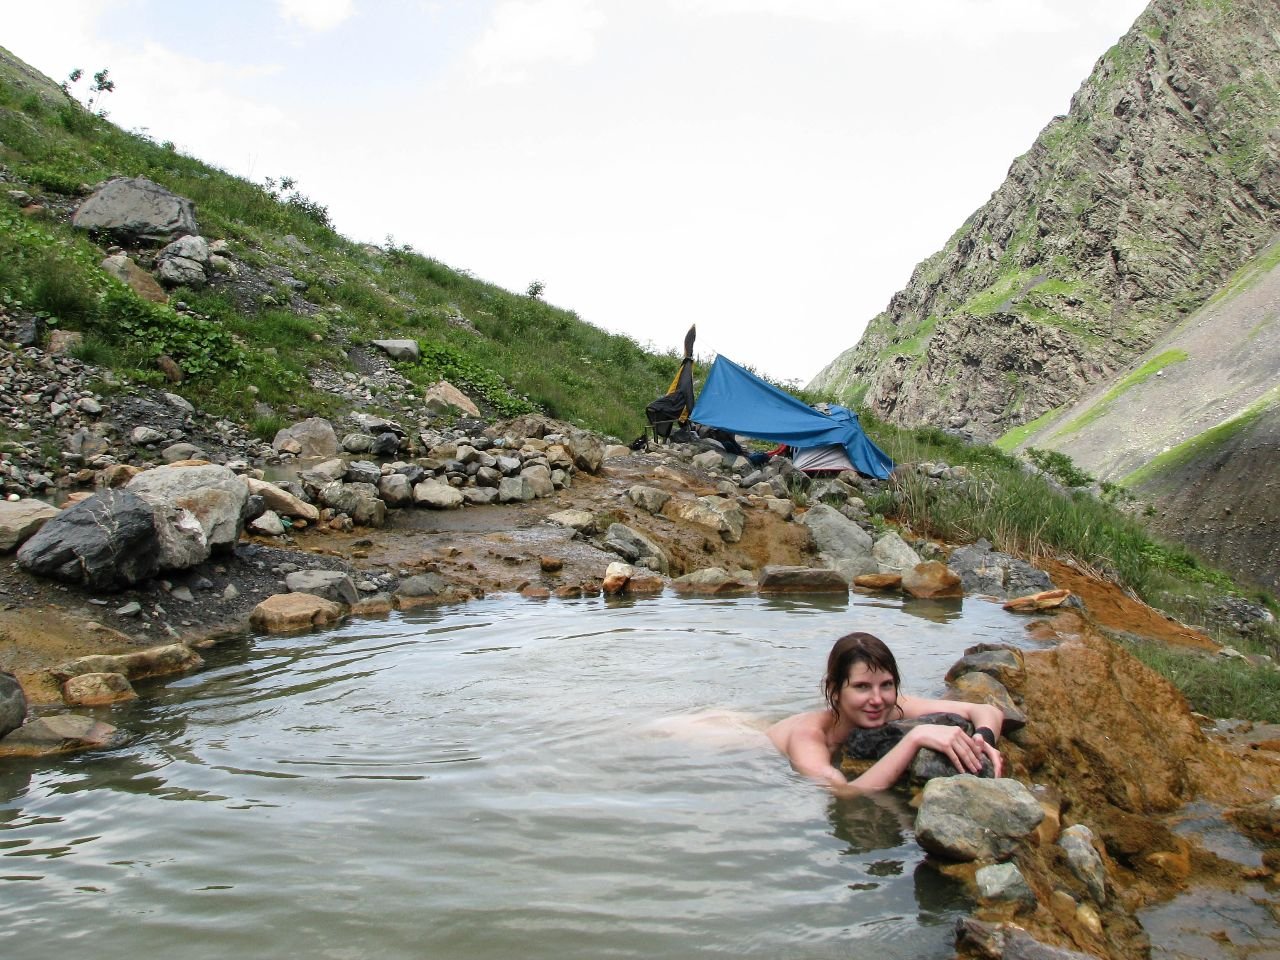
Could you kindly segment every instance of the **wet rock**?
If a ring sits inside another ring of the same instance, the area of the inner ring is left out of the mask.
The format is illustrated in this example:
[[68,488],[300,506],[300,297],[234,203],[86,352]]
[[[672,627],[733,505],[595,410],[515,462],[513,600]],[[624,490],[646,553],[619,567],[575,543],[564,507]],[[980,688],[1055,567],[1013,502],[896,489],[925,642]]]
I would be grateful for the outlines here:
[[377,464],[367,461],[356,460],[348,463],[343,479],[349,483],[364,483],[376,486],[382,478],[381,471]]
[[647,565],[661,573],[666,574],[669,568],[669,561],[663,549],[643,534],[621,523],[615,523],[610,525],[606,531],[602,547],[619,555],[630,563]]
[[640,573],[636,573],[627,579],[622,591],[625,595],[634,596],[651,596],[661,594],[665,588],[665,582],[663,577]]
[[926,784],[915,826],[917,838],[926,851],[955,860],[1005,860],[1012,854],[1018,841],[1032,833],[1044,816],[1037,800],[1020,782],[1010,779],[982,779],[965,773],[953,777],[933,779]]
[[283,522],[278,514],[271,510],[267,510],[248,523],[248,528],[252,533],[274,537],[282,536],[286,530]]
[[522,476],[503,477],[498,486],[498,499],[500,503],[509,503],[528,502],[535,498],[534,489],[528,478]]
[[983,538],[975,543],[954,549],[948,560],[948,565],[960,578],[965,592],[983,594],[1004,598],[1048,590],[1053,586],[1047,574],[1024,561],[993,550],[991,544]]
[[1036,903],[1035,895],[1022,873],[1014,863],[1000,863],[981,867],[976,871],[975,880],[979,894],[983,900],[1009,902],[1032,906]]
[[902,539],[897,533],[891,531],[880,538],[875,544],[872,550],[872,556],[876,560],[880,573],[903,575],[912,570],[921,563],[921,558]]
[[[974,726],[965,718],[951,713],[930,713],[916,718],[893,721],[876,728],[858,728],[850,735],[843,747],[844,755],[852,761],[875,761],[881,759],[914,727],[929,724],[936,724],[959,727],[971,734]],[[948,757],[930,748],[923,748],[917,752],[906,773],[913,783],[924,783],[936,777],[956,776],[960,773]],[[980,777],[994,777],[994,769],[989,759],[984,756]]]
[[426,508],[439,510],[454,509],[461,507],[464,502],[464,495],[458,489],[438,480],[433,479],[420,482],[413,487],[413,500],[415,504]]
[[338,439],[331,423],[323,418],[310,418],[278,431],[272,442],[272,449],[281,452],[289,452],[300,457],[334,457],[340,450]]
[[1085,886],[1091,898],[1099,905],[1106,905],[1105,867],[1096,847],[1093,832],[1085,824],[1077,824],[1063,830],[1058,843],[1066,855],[1068,864],[1075,875]]
[[6,671],[0,670],[0,739],[22,725],[26,717],[27,701],[23,689],[15,677]]
[[122,745],[128,739],[127,735],[113,726],[90,717],[73,714],[61,714],[33,719],[0,740],[0,752],[13,755],[42,755],[86,749],[103,748],[107,749]]
[[745,514],[735,501],[720,496],[707,496],[692,501],[672,499],[663,510],[667,515],[700,525],[718,533],[726,542],[735,543],[740,541],[745,528]]
[[987,673],[972,671],[960,675],[949,681],[951,697],[967,702],[991,704],[1001,709],[1004,715],[1002,731],[1006,736],[1025,727],[1027,720],[1026,714],[1021,710],[1003,684]]
[[8,552],[14,550],[33,535],[49,520],[57,516],[60,511],[49,504],[39,500],[25,498],[15,501],[0,500],[0,552]]
[[613,562],[608,565],[602,584],[603,592],[607,595],[617,595],[622,593],[631,577],[636,574],[635,568],[629,564]]
[[176,643],[125,654],[85,656],[56,666],[49,671],[57,679],[64,682],[73,677],[94,673],[119,673],[132,681],[152,677],[187,672],[203,666],[204,660],[193,650],[184,644]]
[[879,591],[887,591],[900,589],[902,578],[901,574],[874,573],[875,574],[864,574],[857,576],[853,579],[852,585],[863,589]]
[[642,485],[636,485],[628,489],[626,496],[632,503],[653,514],[659,514],[671,498],[671,494],[658,488]]
[[417,598],[433,598],[445,596],[448,592],[448,585],[439,575],[432,573],[426,573],[405,578],[399,585],[396,591],[397,596]]
[[939,561],[927,561],[904,573],[902,581],[903,591],[919,599],[957,598],[963,596],[960,578]]
[[1056,608],[1069,602],[1072,598],[1071,591],[1064,589],[1056,589],[1017,597],[1006,602],[1002,605],[1005,610],[1017,612],[1034,612],[1042,610]]
[[336,603],[314,595],[301,593],[275,594],[257,605],[250,615],[250,623],[255,628],[271,634],[298,631],[331,624],[342,618],[343,608]]
[[672,581],[672,586],[676,593],[698,595],[720,595],[753,592],[756,587],[754,579],[749,573],[741,573],[735,576],[720,568],[714,567],[699,570],[686,574]]
[[71,706],[95,706],[136,699],[137,695],[128,680],[123,674],[106,672],[85,674],[69,678],[62,685],[63,700]]
[[310,594],[324,598],[336,603],[353,606],[359,601],[359,595],[350,576],[342,571],[318,570],[304,570],[288,574],[285,580],[286,586],[290,592]]
[[781,565],[767,565],[760,571],[757,588],[760,593],[848,593],[848,586],[844,578],[838,571],[829,569]]
[[588,534],[595,530],[595,516],[586,510],[565,510],[550,514],[547,518],[548,521]]
[[89,497],[52,518],[19,548],[16,559],[23,568],[38,575],[66,581],[83,583],[91,589],[114,590],[149,578],[159,570],[161,548],[154,522],[154,507],[129,491],[107,490]]
[[995,645],[987,646],[970,647],[968,651],[946,672],[945,681],[950,682],[967,673],[976,672],[988,674],[1005,686],[1016,685],[1021,681],[1025,673],[1023,655],[1021,651],[1012,647]]
[[854,560],[869,564],[871,568],[863,572],[878,572],[878,567],[872,555],[873,543],[871,536],[858,525],[828,505],[819,503],[812,506],[801,516],[799,522],[808,528],[819,552],[833,560]]

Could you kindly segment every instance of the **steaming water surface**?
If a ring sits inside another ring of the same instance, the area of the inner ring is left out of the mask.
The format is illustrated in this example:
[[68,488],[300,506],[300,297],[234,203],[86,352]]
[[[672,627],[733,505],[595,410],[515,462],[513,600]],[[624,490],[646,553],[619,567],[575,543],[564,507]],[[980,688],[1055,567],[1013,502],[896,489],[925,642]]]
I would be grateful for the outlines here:
[[1025,643],[1021,619],[975,599],[952,608],[853,597],[848,601],[655,599],[622,605],[590,600],[540,605],[506,598],[361,622],[327,633],[253,639],[211,652],[207,670],[142,691],[143,700],[101,714],[138,736],[120,751],[0,766],[0,952],[7,958],[46,957],[72,947],[103,959],[175,951],[186,960],[248,956],[504,958],[755,956],[773,958],[950,957],[953,921],[966,907],[960,887],[930,870],[911,835],[912,811],[898,795],[838,802],[791,772],[758,731],[771,720],[819,705],[817,685],[832,639],[855,628],[877,633],[895,649],[908,692],[938,696],[946,668],[975,641]]

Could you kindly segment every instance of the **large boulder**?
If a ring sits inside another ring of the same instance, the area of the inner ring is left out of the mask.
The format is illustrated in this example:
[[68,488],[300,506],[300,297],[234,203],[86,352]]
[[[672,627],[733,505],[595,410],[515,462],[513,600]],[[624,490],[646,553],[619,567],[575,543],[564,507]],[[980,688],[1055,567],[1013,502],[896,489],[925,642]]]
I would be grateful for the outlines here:
[[621,523],[613,523],[607,528],[603,543],[603,548],[617,554],[629,563],[645,566],[665,575],[669,572],[669,560],[664,550],[655,542],[643,534]]
[[152,577],[160,568],[161,545],[155,527],[155,510],[151,504],[128,490],[104,490],[85,499],[51,519],[17,551],[17,559],[20,566],[32,573],[69,582],[82,583],[91,589],[116,590]]
[[272,448],[278,452],[286,452],[302,458],[323,457],[335,457],[340,451],[340,445],[332,424],[323,418],[309,418],[278,431],[272,442]]
[[1012,854],[1018,842],[1032,833],[1045,815],[1039,802],[1024,785],[1013,779],[983,779],[967,774],[930,780],[925,787],[915,826],[916,838],[927,851],[954,860],[1007,860]]
[[39,500],[27,498],[14,501],[0,501],[0,552],[8,552],[15,549],[38,531],[46,522],[59,514],[59,509]]
[[0,670],[0,739],[22,725],[26,717],[27,703],[23,689],[15,677],[6,671]]
[[324,598],[333,602],[353,606],[358,602],[359,596],[352,579],[346,572],[323,570],[303,570],[290,573],[286,576],[286,586],[291,593],[305,593]]
[[133,245],[140,241],[165,242],[184,235],[199,235],[199,230],[192,202],[145,178],[113,178],[103,184],[81,204],[72,217],[72,226],[92,232],[108,234],[126,245]]
[[[228,550],[235,545],[242,531],[249,490],[245,480],[226,467],[214,464],[184,465],[174,464],[145,471],[129,482],[125,489],[156,507],[157,530],[170,526],[175,541],[189,545],[197,539],[190,529],[190,519],[183,514],[188,512],[197,522],[210,551]],[[190,566],[191,562],[164,563],[167,568],[181,569]],[[188,556],[195,557],[199,551],[191,550]],[[172,559],[181,560],[182,556],[175,553]],[[199,562],[208,556],[199,557],[192,562]]]
[[834,561],[849,560],[862,562],[871,568],[864,572],[874,572],[878,566],[872,558],[873,538],[857,524],[827,504],[817,503],[809,508],[798,521],[807,527],[819,552]]

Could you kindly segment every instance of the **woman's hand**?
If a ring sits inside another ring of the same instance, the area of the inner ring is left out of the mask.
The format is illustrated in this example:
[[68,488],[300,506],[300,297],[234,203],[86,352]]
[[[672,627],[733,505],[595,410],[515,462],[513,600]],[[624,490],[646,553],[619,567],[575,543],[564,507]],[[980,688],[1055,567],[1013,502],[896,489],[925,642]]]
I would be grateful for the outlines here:
[[990,756],[998,777],[1003,765],[999,752],[985,742],[981,737],[967,734],[961,727],[933,724],[925,724],[912,728],[904,739],[909,739],[917,750],[922,747],[931,748],[948,757],[959,772],[976,774],[981,772],[983,755]]
[[993,769],[993,777],[998,778],[1003,777],[1003,757],[999,750],[992,744],[988,743],[984,738],[975,733],[972,738],[977,748],[990,759]]

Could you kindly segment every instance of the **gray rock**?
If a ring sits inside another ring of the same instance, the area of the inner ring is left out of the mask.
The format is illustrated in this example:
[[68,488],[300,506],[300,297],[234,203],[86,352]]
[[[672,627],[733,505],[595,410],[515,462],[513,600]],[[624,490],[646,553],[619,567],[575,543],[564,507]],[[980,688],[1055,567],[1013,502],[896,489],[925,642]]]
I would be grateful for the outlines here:
[[0,500],[0,552],[8,552],[15,549],[33,535],[47,522],[59,514],[58,508],[39,500],[26,498],[16,501]]
[[498,502],[499,493],[496,487],[488,486],[464,487],[461,492],[465,503],[469,505],[488,505]]
[[395,592],[406,597],[434,597],[444,595],[448,590],[447,584],[439,575],[432,573],[426,573],[405,578],[399,585]]
[[439,480],[431,479],[416,484],[413,488],[413,500],[417,505],[438,510],[455,509],[463,505],[464,495],[457,489]]
[[151,427],[143,426],[139,426],[134,428],[130,435],[133,443],[139,445],[144,445],[157,443],[167,439],[167,435],[164,433]]
[[603,545],[604,549],[614,552],[630,563],[641,564],[642,561],[650,561],[642,564],[665,575],[669,572],[669,560],[660,546],[643,534],[621,523],[613,523],[606,530]]
[[393,473],[380,477],[377,483],[379,495],[390,507],[406,507],[413,504],[413,486],[408,477],[403,474]]
[[1034,905],[1036,901],[1034,893],[1023,875],[1014,863],[1002,863],[983,866],[976,871],[975,879],[979,894],[983,900],[1011,902],[1028,905]]
[[847,560],[875,562],[872,555],[873,543],[871,536],[858,525],[844,516],[837,510],[825,504],[816,504],[808,509],[798,521],[808,528],[819,552],[834,561]]
[[382,476],[381,471],[377,464],[367,461],[358,461],[348,463],[343,479],[350,483],[365,483],[377,486]]
[[641,485],[635,485],[627,490],[626,497],[634,504],[654,514],[660,513],[665,505],[671,498],[671,494],[658,488]]
[[534,464],[526,466],[522,470],[520,476],[527,481],[533,493],[535,498],[544,498],[552,495],[555,489],[549,468],[544,464]]
[[[181,513],[186,510],[197,519],[210,551],[231,549],[237,541],[242,531],[249,490],[245,480],[223,465],[209,464],[193,466],[165,466],[146,471],[133,478],[126,486],[127,491],[140,497],[157,508],[157,528],[163,537],[165,524],[174,526],[173,539],[177,541],[192,540],[181,527],[185,522]],[[170,564],[177,569],[186,566],[175,561]]]
[[168,463],[175,463],[179,461],[202,459],[209,459],[207,452],[201,448],[188,442],[179,442],[164,448],[161,452],[161,457]]
[[404,339],[391,339],[387,340],[371,340],[372,345],[382,350],[392,359],[416,362],[420,357],[419,346],[416,340]]
[[353,607],[360,599],[352,578],[342,571],[316,570],[304,570],[288,574],[285,581],[288,591],[296,593],[306,593]]
[[373,437],[367,434],[361,433],[351,433],[342,438],[341,442],[341,446],[344,451],[352,453],[367,453],[372,449],[374,441]]
[[1091,898],[1100,906],[1106,903],[1105,867],[1095,845],[1094,836],[1091,830],[1084,824],[1076,824],[1063,830],[1058,841],[1066,856],[1068,864],[1075,875],[1085,886]]
[[27,709],[27,702],[24,691],[14,675],[0,669],[0,739],[21,726],[25,720]]
[[40,754],[95,748],[114,748],[127,742],[127,735],[111,725],[87,716],[72,714],[59,714],[33,719],[4,738],[3,746],[18,752]]
[[400,438],[395,432],[385,431],[375,436],[368,452],[375,457],[393,457],[399,452]]
[[49,521],[20,547],[17,554],[18,563],[31,573],[65,581],[82,583],[91,589],[114,590],[148,579],[158,571],[161,549],[155,526],[155,511],[151,504],[127,490],[104,490],[63,511]]
[[279,514],[272,510],[266,510],[249,522],[248,527],[252,532],[268,536],[281,536],[287,531]]
[[890,531],[880,538],[875,544],[872,550],[872,555],[877,562],[880,573],[890,573],[903,574],[912,570],[923,561],[918,554],[906,544],[896,532]]
[[200,234],[192,202],[145,178],[114,178],[103,184],[80,205],[72,217],[72,225],[76,228],[109,234],[127,245],[132,245],[140,241],[167,241],[178,236]]
[[1017,731],[1026,725],[1027,718],[1002,683],[987,673],[974,671],[961,674],[949,681],[953,698],[974,703],[986,703],[999,707],[1004,715],[1002,731],[1006,735]]
[[353,523],[362,526],[381,527],[385,524],[387,507],[378,495],[377,487],[369,483],[345,483],[336,481],[322,487],[318,495],[320,503],[350,517]]
[[954,549],[948,559],[948,566],[961,577],[962,586],[966,592],[985,594],[1005,599],[1045,591],[1053,587],[1048,575],[1022,560],[994,551],[988,541],[981,539],[975,543]]
[[339,446],[336,434],[330,422],[322,418],[310,418],[278,431],[272,443],[273,450],[282,451],[287,445],[293,447],[290,451],[300,457],[332,457],[339,453]]
[[1033,832],[1045,815],[1040,804],[1025,786],[1012,779],[984,779],[965,774],[953,777],[932,779],[924,787],[922,803],[916,819],[915,832],[919,843],[929,852],[955,860],[1005,860],[1012,854],[1018,841]]
[[527,478],[522,476],[504,476],[498,485],[499,503],[525,502],[533,500],[535,496],[532,486]]
[[795,566],[768,565],[760,571],[757,588],[760,593],[848,593],[848,584],[838,571],[827,568],[814,568]]
[[589,512],[581,510],[566,510],[550,514],[547,518],[548,521],[586,533],[592,533],[595,528],[595,516]]
[[[845,743],[843,749],[846,756],[855,760],[878,760],[887,754],[914,727],[929,724],[957,726],[971,734],[974,726],[962,716],[950,713],[930,713],[916,718],[893,721],[879,727],[855,729]],[[948,757],[930,748],[918,750],[906,774],[913,783],[924,783],[936,777],[957,776],[960,772]],[[994,769],[989,759],[984,756],[982,768],[978,775],[989,778],[994,776]]]

